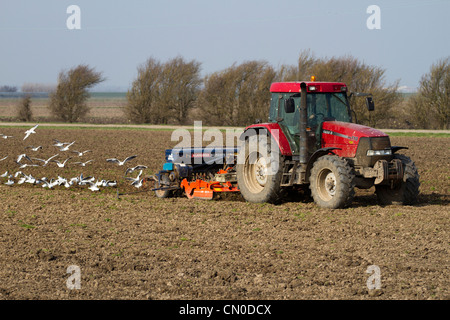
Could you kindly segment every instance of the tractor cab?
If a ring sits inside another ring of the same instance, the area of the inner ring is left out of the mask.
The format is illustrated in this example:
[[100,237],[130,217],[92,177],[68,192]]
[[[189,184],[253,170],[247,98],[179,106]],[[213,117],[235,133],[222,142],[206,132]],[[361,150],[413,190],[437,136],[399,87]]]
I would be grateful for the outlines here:
[[[306,82],[307,94],[307,127],[309,150],[311,152],[321,148],[321,134],[323,122],[328,121],[352,122],[352,118],[347,96],[347,86],[343,83],[317,82],[316,81]],[[288,139],[293,155],[299,154],[299,143],[301,127],[300,126],[300,105],[301,97],[300,82],[285,82],[283,83],[273,83],[271,87],[272,96],[270,105],[269,122],[278,123]]]

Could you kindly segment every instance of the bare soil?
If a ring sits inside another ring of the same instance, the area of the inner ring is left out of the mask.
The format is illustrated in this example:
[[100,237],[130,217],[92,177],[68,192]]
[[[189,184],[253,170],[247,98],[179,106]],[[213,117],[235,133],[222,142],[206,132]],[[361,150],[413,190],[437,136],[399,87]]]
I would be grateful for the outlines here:
[[[417,206],[378,206],[373,190],[359,190],[351,208],[338,210],[320,209],[307,198],[290,199],[279,205],[246,203],[239,195],[228,195],[212,201],[192,200],[185,198],[158,199],[148,192],[117,196],[117,188],[105,188],[95,193],[84,187],[57,187],[53,190],[27,184],[6,186],[7,178],[0,178],[0,300],[34,299],[133,299],[137,300],[196,299],[243,299],[312,300],[316,299],[449,300],[449,212],[450,187],[449,138],[393,137],[392,144],[409,146],[408,150],[400,151],[414,159],[421,175],[421,192]],[[136,192],[124,178],[125,169],[138,164],[147,165],[146,174],[153,174],[162,168],[165,149],[174,145],[170,131],[77,129],[40,129],[23,142],[23,128],[3,128],[0,132],[15,137],[0,141],[0,158],[9,157],[0,163],[0,174],[17,172],[16,156],[24,152],[31,156],[45,159],[59,152],[58,160],[64,160],[69,155],[74,157],[70,163],[81,160],[74,154],[60,152],[52,144],[54,139],[75,143],[70,149],[94,151],[83,156],[82,160],[95,160],[84,168],[70,164],[67,168],[58,168],[54,162],[45,167],[19,169],[36,177],[55,178],[59,175],[68,178],[82,174],[119,181],[119,192]],[[81,274],[81,289],[68,289],[66,282],[70,276],[66,269],[72,265],[79,266]],[[373,264],[380,269],[381,289],[369,289],[367,282],[372,274],[366,272]],[[122,168],[107,162],[106,158],[117,157],[121,159],[134,154],[139,156]],[[42,145],[43,149],[35,153],[24,147]]]

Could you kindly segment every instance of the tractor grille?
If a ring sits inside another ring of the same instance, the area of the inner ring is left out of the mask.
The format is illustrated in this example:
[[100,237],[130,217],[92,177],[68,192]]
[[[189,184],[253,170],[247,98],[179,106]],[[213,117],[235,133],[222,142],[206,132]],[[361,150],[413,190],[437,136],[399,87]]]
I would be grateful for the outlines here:
[[388,136],[384,137],[364,137],[360,138],[356,154],[355,165],[366,167],[372,167],[379,160],[385,160],[389,161],[392,160],[392,156],[367,156],[367,150],[382,150],[391,148],[390,140]]

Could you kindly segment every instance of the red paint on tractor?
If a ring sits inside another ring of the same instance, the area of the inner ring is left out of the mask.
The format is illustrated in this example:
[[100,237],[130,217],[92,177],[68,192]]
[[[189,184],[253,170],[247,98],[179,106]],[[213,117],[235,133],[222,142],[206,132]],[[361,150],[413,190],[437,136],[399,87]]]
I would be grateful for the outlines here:
[[292,151],[289,143],[278,123],[264,123],[262,124],[257,124],[251,125],[245,128],[244,132],[245,132],[250,129],[267,129],[267,130],[272,136],[278,145],[280,150],[281,154],[285,156],[290,156],[292,155]]
[[322,137],[321,144],[322,148],[329,147],[334,147],[342,149],[340,150],[335,150],[334,153],[341,157],[354,157],[356,154],[356,150],[358,146],[359,140],[362,137],[384,137],[388,135],[379,130],[371,128],[367,126],[351,123],[335,121],[328,121],[323,123],[322,130]]
[[[304,81],[307,87],[307,92],[336,92],[347,91],[347,87],[345,83],[337,82],[319,82],[313,81],[308,82]],[[272,83],[270,88],[270,92],[274,92],[287,93],[294,92],[292,93],[300,92],[300,84],[303,82],[275,82],[277,83]]]

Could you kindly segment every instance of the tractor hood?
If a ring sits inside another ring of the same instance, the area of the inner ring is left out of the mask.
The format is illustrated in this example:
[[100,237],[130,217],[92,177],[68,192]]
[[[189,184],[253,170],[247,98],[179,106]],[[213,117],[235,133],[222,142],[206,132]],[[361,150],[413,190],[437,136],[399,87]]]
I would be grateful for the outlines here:
[[322,147],[334,147],[342,149],[336,151],[336,154],[343,157],[354,157],[361,137],[375,138],[384,137],[388,139],[388,135],[381,131],[370,127],[352,123],[333,121],[325,121],[322,126],[322,134],[321,141]]
[[356,141],[361,137],[376,137],[387,136],[386,134],[379,130],[370,127],[357,124],[344,122],[334,121],[328,121],[323,123],[323,133],[334,135],[349,139]]

